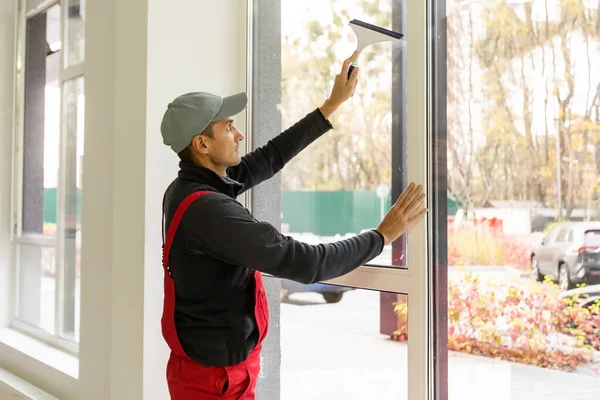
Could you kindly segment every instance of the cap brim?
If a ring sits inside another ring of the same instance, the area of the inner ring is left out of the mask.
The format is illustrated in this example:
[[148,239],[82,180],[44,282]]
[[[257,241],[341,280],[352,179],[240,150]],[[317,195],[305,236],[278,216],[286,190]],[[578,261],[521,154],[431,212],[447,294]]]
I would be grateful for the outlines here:
[[223,103],[221,108],[214,118],[215,121],[233,116],[239,113],[245,109],[247,105],[247,94],[244,92],[223,98]]

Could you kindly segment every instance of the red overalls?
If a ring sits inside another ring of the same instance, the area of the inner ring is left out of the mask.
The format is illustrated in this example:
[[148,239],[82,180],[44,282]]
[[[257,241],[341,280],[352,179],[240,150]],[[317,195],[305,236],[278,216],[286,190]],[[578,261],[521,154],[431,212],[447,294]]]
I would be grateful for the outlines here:
[[[171,246],[178,226],[187,208],[199,197],[210,192],[203,191],[193,193],[187,197],[178,207],[170,224],[165,243],[163,226],[164,301],[161,323],[163,336],[171,350],[171,354],[167,366],[167,381],[171,397],[175,400],[251,400],[255,399],[255,388],[260,369],[260,353],[263,341],[268,329],[268,306],[261,273],[254,271],[255,287],[255,316],[259,333],[259,341],[246,360],[236,365],[224,367],[216,367],[199,364],[188,357],[183,350],[179,341],[174,322],[175,300],[175,283],[170,274],[168,262]],[[163,216],[164,214],[164,199],[163,201]]]

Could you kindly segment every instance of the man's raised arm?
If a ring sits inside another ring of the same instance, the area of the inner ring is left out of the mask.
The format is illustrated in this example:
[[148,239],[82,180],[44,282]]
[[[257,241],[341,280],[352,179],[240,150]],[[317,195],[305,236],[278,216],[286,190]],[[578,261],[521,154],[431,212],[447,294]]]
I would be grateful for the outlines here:
[[282,169],[289,161],[326,132],[333,128],[328,119],[339,107],[353,95],[356,87],[359,72],[359,68],[354,69],[348,80],[347,73],[350,64],[357,56],[356,52],[343,62],[340,73],[336,76],[331,94],[322,106],[308,114],[295,124],[271,140],[265,145],[242,157],[241,164],[228,168],[228,176],[244,185],[245,191],[270,178]]

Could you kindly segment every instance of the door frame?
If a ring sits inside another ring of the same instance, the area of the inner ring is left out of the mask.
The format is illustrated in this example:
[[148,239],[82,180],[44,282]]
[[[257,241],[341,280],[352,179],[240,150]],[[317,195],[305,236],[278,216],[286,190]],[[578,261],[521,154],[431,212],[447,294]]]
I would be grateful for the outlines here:
[[[430,249],[428,235],[433,225],[431,213],[408,232],[406,240],[407,246],[407,268],[386,267],[365,265],[344,276],[323,282],[326,283],[376,291],[404,294],[408,296],[408,400],[434,399],[433,370],[433,315],[430,270]],[[428,39],[431,27],[428,16],[429,1],[413,0],[405,2],[406,12],[405,46],[407,75],[406,82],[406,175],[407,181],[423,184],[426,189],[428,207],[433,201],[433,186],[430,180],[429,162],[430,140],[432,133],[430,121],[431,109],[430,87],[428,85],[428,77],[430,66]],[[246,78],[248,98],[253,99],[254,33],[254,0],[246,0],[247,22],[247,63],[248,73]],[[253,104],[249,101],[246,124],[248,152],[252,150],[252,128]],[[251,210],[252,194],[247,192],[245,206]]]

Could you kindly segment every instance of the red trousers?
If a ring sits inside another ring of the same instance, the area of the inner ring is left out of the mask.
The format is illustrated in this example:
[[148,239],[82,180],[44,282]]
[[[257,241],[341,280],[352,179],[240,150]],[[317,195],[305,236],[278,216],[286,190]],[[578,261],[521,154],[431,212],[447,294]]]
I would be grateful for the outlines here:
[[256,383],[260,370],[260,346],[255,348],[246,360],[233,366],[221,367],[206,366],[195,362],[188,358],[177,356],[172,352],[167,366],[167,380],[172,400],[250,400],[254,400]]

